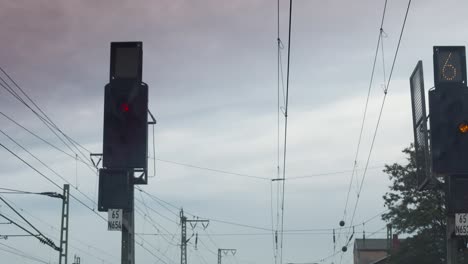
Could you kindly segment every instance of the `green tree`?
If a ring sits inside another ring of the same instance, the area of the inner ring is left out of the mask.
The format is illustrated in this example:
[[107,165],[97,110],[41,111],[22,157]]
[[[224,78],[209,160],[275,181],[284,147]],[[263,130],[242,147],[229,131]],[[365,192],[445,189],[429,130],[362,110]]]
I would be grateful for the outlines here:
[[395,163],[390,165],[386,165],[384,171],[388,176],[392,183],[388,192],[383,197],[385,206],[390,210],[381,216],[383,220],[392,224],[393,229],[395,234],[404,234],[409,236],[400,246],[398,250],[394,250],[391,254],[390,259],[390,263],[395,263],[404,264],[408,263],[429,264],[436,264],[445,263],[446,255],[446,216],[444,183],[437,181],[424,190],[418,190],[415,158],[416,158],[413,146],[402,150],[407,156],[408,161],[406,165]]

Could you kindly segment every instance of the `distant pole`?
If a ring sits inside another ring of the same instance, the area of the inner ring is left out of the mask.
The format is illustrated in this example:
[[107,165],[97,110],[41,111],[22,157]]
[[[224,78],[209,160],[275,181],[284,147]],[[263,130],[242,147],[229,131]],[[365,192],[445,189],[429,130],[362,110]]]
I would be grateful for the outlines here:
[[181,230],[181,264],[187,264],[187,244],[189,241],[194,235],[187,239],[187,233],[186,226],[188,222],[191,226],[193,230],[199,222],[200,223],[201,223],[203,228],[205,229],[207,228],[209,224],[209,220],[197,219],[199,218],[195,219],[188,220],[186,216],[184,216],[183,210],[182,208],[180,212]]
[[122,220],[122,235],[121,252],[122,256],[121,261],[122,264],[135,264],[135,246],[134,241],[135,237],[134,226],[134,188],[132,185],[129,199],[131,200],[131,209],[125,210],[121,210],[123,211]]
[[222,254],[223,252],[226,256],[229,252],[230,253],[234,256],[236,254],[237,250],[235,249],[225,249],[219,248],[218,251],[218,264],[222,264]]
[[391,254],[392,246],[392,240],[393,236],[392,231],[392,224],[388,223],[390,224],[387,224],[387,254],[389,255]]
[[65,184],[63,190],[62,216],[61,221],[60,245],[59,260],[59,264],[67,264],[68,252],[68,246],[69,214],[69,184]]
[[186,228],[186,223],[187,219],[184,215],[183,210],[182,208],[180,212],[181,230],[181,264],[186,264],[187,262],[187,247]]

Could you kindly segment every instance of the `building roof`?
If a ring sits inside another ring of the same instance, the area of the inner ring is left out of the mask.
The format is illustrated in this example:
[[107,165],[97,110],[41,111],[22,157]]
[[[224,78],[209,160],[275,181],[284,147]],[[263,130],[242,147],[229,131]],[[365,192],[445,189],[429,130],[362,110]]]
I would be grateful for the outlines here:
[[371,263],[372,264],[380,264],[387,263],[387,260],[389,256],[386,256],[382,258]]
[[355,239],[354,248],[355,250],[362,251],[386,251],[387,249],[387,239]]

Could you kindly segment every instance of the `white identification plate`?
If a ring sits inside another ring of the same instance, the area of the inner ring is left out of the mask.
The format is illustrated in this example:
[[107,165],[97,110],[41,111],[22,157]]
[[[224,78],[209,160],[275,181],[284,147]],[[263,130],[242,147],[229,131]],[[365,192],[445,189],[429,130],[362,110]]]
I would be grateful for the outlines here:
[[109,209],[108,212],[108,231],[121,231],[122,229],[122,209]]
[[468,214],[466,213],[462,214],[455,214],[455,235],[458,236],[468,236]]

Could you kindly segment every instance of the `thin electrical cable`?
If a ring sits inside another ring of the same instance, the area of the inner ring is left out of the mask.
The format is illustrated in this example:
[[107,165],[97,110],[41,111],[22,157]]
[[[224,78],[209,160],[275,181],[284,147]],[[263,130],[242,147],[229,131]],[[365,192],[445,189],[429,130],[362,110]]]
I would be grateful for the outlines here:
[[[320,259],[318,259],[314,261],[311,262],[323,262],[341,253],[343,253],[341,249],[339,250],[338,250],[333,253],[332,254]],[[369,235],[366,237],[371,237],[376,234],[382,234],[381,231],[387,227],[385,225],[384,227],[377,230],[373,232]],[[351,247],[354,243],[354,241],[347,246]]]
[[[228,221],[217,219],[212,218],[208,217],[202,217],[198,216],[198,217],[209,220],[213,222],[216,222],[231,225],[249,228],[254,229],[269,231],[272,231],[268,228],[250,225]],[[138,189],[147,194],[151,197],[155,198],[158,201],[160,201],[174,208],[180,208],[157,197],[157,196],[150,194],[138,187],[135,187]],[[197,215],[196,215],[184,210],[184,214],[185,212],[187,215],[196,216],[197,218]]]
[[[333,229],[338,230],[343,230],[349,228],[358,227],[364,223],[368,223],[373,220],[390,210],[386,209],[357,224],[352,226],[346,226],[339,228],[328,228],[306,229],[287,229],[283,231],[287,232],[291,232],[312,231],[332,231]],[[225,223],[227,224],[255,229],[267,231],[271,231],[270,229],[256,226],[248,225],[220,220],[207,217],[202,217],[185,210],[184,209],[184,213],[191,216],[198,217],[209,220],[215,222]],[[180,207],[163,200],[162,199],[143,190],[139,187],[135,187],[140,190],[151,198],[156,202],[161,205],[163,203],[173,208],[178,210]],[[174,212],[166,207],[164,208],[172,213]],[[151,210],[155,210],[151,206],[147,207]]]
[[29,253],[24,252],[17,249],[9,246],[3,243],[0,243],[1,246],[8,248],[9,249],[0,248],[0,250],[6,252],[28,259],[39,263],[50,264],[50,262],[48,262],[39,258],[29,254]]
[[280,255],[280,264],[283,264],[283,254],[284,244],[283,246],[284,241],[283,234],[284,226],[285,192],[286,167],[287,142],[287,137],[289,106],[289,95],[290,73],[290,66],[291,48],[291,44],[292,10],[293,6],[292,4],[293,0],[290,0],[289,17],[288,45],[287,60],[286,86],[286,95],[285,110],[284,117],[285,115],[284,136],[283,159],[283,172],[282,191],[281,214],[281,232]]
[[[11,154],[21,161],[26,165],[32,169],[48,181],[60,189],[63,190],[63,188],[37,169],[29,163],[23,159],[7,147],[1,143],[0,142],[0,146],[4,148],[6,150]],[[104,221],[107,222],[107,219],[102,216],[99,214],[93,209],[79,199],[75,196],[71,194],[69,195],[79,203],[90,210],[91,211]]]
[[272,237],[273,253],[273,257],[275,264],[277,263],[276,256],[276,249],[275,251],[276,246],[275,239],[274,222],[273,197],[273,182],[270,182],[270,199],[271,217],[271,229]]
[[151,255],[164,264],[169,264],[163,260],[158,256],[153,253],[154,252],[150,250],[144,246],[141,242],[135,241],[136,244],[140,246],[140,247],[146,251]]
[[[14,91],[12,87],[0,76],[0,80],[4,83],[0,83],[0,87],[1,86],[9,92],[14,97],[23,104],[29,109],[48,127],[50,131],[54,133],[57,138],[65,145],[69,148],[72,153],[76,154],[70,146],[54,131],[52,126],[55,125],[56,128],[56,125],[46,116],[49,120],[45,120],[45,118],[38,113]],[[42,111],[24,92],[8,74],[0,67],[0,70],[10,79],[12,83],[14,83],[39,110]],[[65,137],[69,138],[70,137],[66,136],[57,126],[57,128]],[[86,161],[86,156],[85,159]]]
[[[160,232],[160,230],[158,229],[161,229],[168,233],[169,233],[169,231],[161,225],[156,222],[151,216],[147,215],[148,219],[147,220],[144,216],[145,221],[148,221],[154,229],[158,232]],[[171,246],[178,246],[174,241],[175,236],[172,237],[171,240],[169,240],[163,236],[162,238]],[[135,212],[136,212],[143,216],[143,214],[139,211],[141,211],[136,205],[135,207]],[[158,227],[156,226],[159,226],[159,228]],[[166,251],[167,253],[167,248]]]
[[207,251],[216,256],[217,256],[217,253],[211,250],[203,241],[204,240],[199,240],[200,244],[204,246]]
[[364,111],[359,134],[358,141],[353,164],[352,174],[351,176],[347,194],[346,199],[343,215],[343,220],[346,218],[347,210],[351,188],[357,164],[357,160],[359,155],[363,132],[368,109],[368,105],[372,88],[377,60],[380,43],[382,36],[383,26],[385,18],[387,4],[387,0],[385,0],[379,32],[378,39],[375,51],[372,69],[368,89],[365,106],[364,107]]
[[94,200],[80,190],[79,190],[77,186],[73,185],[71,182],[66,179],[56,171],[49,166],[35,155],[33,154],[17,141],[0,129],[0,133],[1,133],[27,153],[49,170],[54,174],[65,182],[69,184],[82,195],[90,201],[91,201],[94,207],[96,204]]
[[[159,161],[172,164],[188,167],[189,167],[197,169],[211,171],[215,172],[229,175],[233,175],[243,177],[256,179],[261,180],[269,181],[271,180],[270,178],[257,176],[244,174],[232,172],[216,169],[208,168],[194,165],[183,163],[172,161],[160,159],[156,159]],[[151,159],[153,159],[153,157],[148,157]]]
[[[150,247],[155,251],[156,251],[162,256],[168,260],[168,262],[173,262],[171,263],[178,264],[176,263],[159,249],[157,248],[149,242],[146,240],[141,236],[135,235],[138,237],[145,243],[149,245],[149,247]],[[143,245],[143,243],[140,244]],[[160,259],[161,261],[163,260],[161,259]]]
[[[101,254],[104,254],[110,257],[116,258],[115,257],[115,256],[95,246],[86,243],[81,240],[76,238],[76,236],[74,236],[69,238],[71,241],[75,241],[79,243],[88,248],[88,250],[84,250],[77,247],[73,247],[76,249],[87,254],[88,255],[106,263],[108,262],[103,260],[105,259],[96,257],[90,253],[89,252],[90,247]],[[47,222],[36,216],[30,213],[26,210],[20,207],[12,201],[6,198],[3,199],[7,200],[10,204],[13,204],[17,209],[23,213],[28,215],[44,225],[45,226],[49,228],[51,228],[51,230],[60,231],[60,230],[53,226],[48,222]],[[55,239],[60,239],[50,234],[45,234],[49,237],[53,237]],[[69,240],[69,246],[72,247],[74,246],[72,245]]]
[[[228,237],[261,236],[269,236],[272,234],[268,232],[263,232],[265,233],[212,233],[208,235],[199,234],[199,238],[203,237],[204,236],[209,237],[207,236],[218,237]],[[310,236],[323,235],[330,236],[328,235],[338,234],[338,232],[332,233],[334,232],[328,231],[320,231],[318,232],[284,232],[285,235],[290,236]],[[177,235],[177,233],[138,233],[139,235],[146,236],[153,236],[157,237],[158,236],[162,237],[171,236]],[[356,228],[356,232],[359,232],[364,230],[365,229],[360,230]],[[342,232],[342,234],[346,234],[346,232]],[[382,234],[384,233],[383,231]]]
[[[51,239],[50,239],[46,236],[37,228],[20,213],[12,206],[0,195],[0,200],[9,208],[16,214],[28,225],[34,229],[38,234],[38,236],[33,234],[21,227],[17,225],[19,227],[30,234],[31,235],[35,236],[42,242],[56,249],[58,248],[52,241]],[[7,219],[8,221],[12,222],[12,220],[11,219]],[[3,214],[2,217],[4,217],[6,220],[5,216]],[[41,238],[38,237],[40,236]]]
[[[51,239],[44,235],[36,228],[33,225],[29,224],[38,234],[35,234],[16,222],[12,219],[1,213],[0,212],[0,217],[1,217],[11,222],[11,223],[38,240],[42,243],[52,248],[57,251],[60,251],[60,248],[55,245]],[[23,220],[29,223],[29,222],[20,216]]]
[[[322,176],[326,176],[333,175],[341,174],[345,173],[352,172],[352,170],[344,170],[340,171],[328,172],[313,174],[305,176],[289,177],[286,180],[290,181],[293,180],[305,179],[310,178],[314,178]],[[372,167],[369,167],[368,170],[381,169],[385,167],[383,166],[376,166]],[[359,169],[355,171],[363,170],[365,169]]]
[[[164,204],[166,204],[175,208],[178,210],[179,210],[178,208],[164,201],[149,193],[143,190],[141,187],[137,186],[136,185],[136,189],[145,194],[149,197],[154,201],[161,205],[164,208],[169,212],[176,216],[176,217],[180,217],[181,216],[165,206]],[[170,221],[172,221],[171,219]]]
[[194,250],[192,251],[191,249],[192,253],[196,253],[195,254],[204,264],[208,264],[208,263],[204,257],[200,254],[199,254],[198,250]]
[[[55,145],[46,140],[19,123],[9,116],[2,112],[0,112],[0,115],[4,116],[7,119],[18,126],[43,142],[48,145],[60,152],[74,159],[76,157],[66,152]],[[88,164],[80,159],[78,160],[84,164]]]
[[373,136],[369,152],[366,163],[365,169],[361,180],[360,187],[355,205],[353,211],[353,215],[351,219],[351,225],[352,225],[356,211],[359,201],[360,195],[362,191],[364,181],[366,177],[367,168],[370,160],[375,142],[376,137],[380,123],[383,111],[388,93],[388,91],[393,73],[401,42],[404,31],[412,0],[409,0],[404,19],[399,38],[392,65],[390,72],[389,77],[384,93],[384,95],[380,109],[379,114]]
[[[152,210],[150,211],[160,216],[168,221],[177,225],[178,224],[177,222],[162,214],[156,210],[154,209],[150,206],[146,206],[144,205],[146,208],[146,210]],[[141,203],[142,203],[142,201],[137,199],[134,199],[137,201]],[[148,214],[149,216],[149,211]]]
[[[41,117],[37,112],[33,111],[40,119],[46,121],[45,123],[48,123],[54,128],[58,131],[69,141],[84,158],[86,160],[87,158],[79,149],[74,143],[75,142],[63,132],[51,119],[32,99],[18,84],[1,66],[0,70],[21,92],[39,111],[42,115]],[[42,116],[45,117],[46,120],[43,119]],[[68,146],[69,145],[64,142],[63,143]],[[28,106],[31,110],[33,110],[32,108]],[[25,103],[24,100],[21,102]],[[60,138],[58,135],[56,136]],[[72,152],[76,153],[72,150]]]
[[[281,1],[277,0],[277,167],[277,178],[280,178],[280,78],[281,56],[281,50],[280,27],[280,2]],[[271,215],[272,231],[273,253],[274,263],[277,264],[277,247],[276,243],[274,227],[273,198],[272,182],[270,182],[271,190]],[[277,209],[278,211],[278,206]]]
[[[170,232],[160,224],[159,224],[153,219],[149,213],[145,216],[147,216],[153,225],[158,225],[160,228],[161,229],[165,231],[166,232]],[[157,211],[150,207],[146,207],[149,209],[153,212],[155,212]],[[157,231],[160,232],[159,230],[160,229],[155,226],[154,226]],[[136,206],[134,207],[137,209],[140,207]],[[141,203],[141,201],[137,200],[135,201],[137,201]],[[172,220],[171,222],[173,222]],[[176,224],[177,226],[177,223]]]

